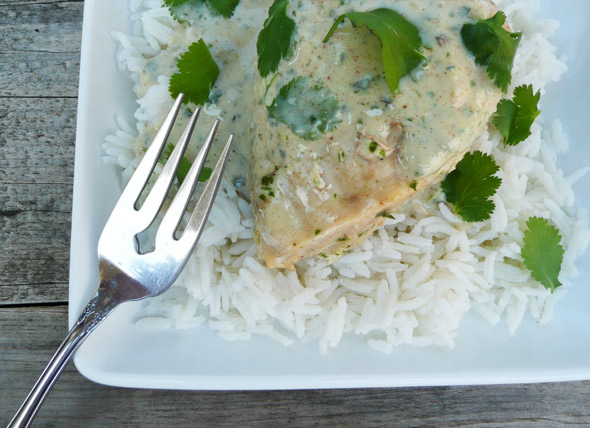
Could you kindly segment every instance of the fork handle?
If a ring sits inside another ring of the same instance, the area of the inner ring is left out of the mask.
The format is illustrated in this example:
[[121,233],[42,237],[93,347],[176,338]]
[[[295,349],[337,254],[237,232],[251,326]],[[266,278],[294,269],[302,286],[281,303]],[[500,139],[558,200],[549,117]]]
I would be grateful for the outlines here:
[[76,350],[87,337],[119,304],[114,299],[110,299],[101,289],[90,301],[75,324],[50,361],[12,420],[6,428],[24,428],[29,427],[49,392],[60,375],[69,362]]

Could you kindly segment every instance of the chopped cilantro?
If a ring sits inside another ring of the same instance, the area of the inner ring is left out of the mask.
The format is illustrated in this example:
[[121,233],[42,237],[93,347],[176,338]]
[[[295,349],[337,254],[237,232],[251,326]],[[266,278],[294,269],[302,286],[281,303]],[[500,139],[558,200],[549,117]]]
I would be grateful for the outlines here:
[[531,127],[534,121],[539,114],[538,104],[540,97],[540,90],[534,95],[532,85],[523,85],[515,88],[514,93],[513,100],[504,99],[500,101],[492,120],[494,125],[504,138],[504,143],[508,145],[515,145],[523,141],[531,135]]
[[344,151],[343,150],[339,150],[338,155],[338,159],[340,163],[344,162],[346,155]]
[[[178,168],[176,174],[179,184],[181,184],[187,176],[192,164],[185,156],[181,160]],[[212,168],[204,166],[202,169],[198,179],[198,181],[202,183],[207,181],[210,177],[212,173]],[[168,160],[173,151],[175,146],[173,144],[169,144],[163,158],[159,160],[164,163]]]
[[315,235],[318,235],[322,232],[320,231],[322,230],[318,229],[316,230],[315,231]]
[[376,150],[378,146],[378,145],[375,141],[371,141],[369,145],[369,151],[372,153],[374,153]]
[[415,191],[417,191],[417,187],[418,183],[417,180],[413,180],[409,185],[411,189],[412,188]]
[[506,92],[511,81],[511,72],[516,51],[523,33],[511,33],[503,28],[506,18],[505,14],[499,10],[493,17],[486,20],[480,20],[475,23],[464,24],[461,30],[462,39],[466,47],[475,56],[475,62],[479,65],[486,66],[488,75],[503,92]]
[[199,176],[198,181],[202,183],[207,181],[210,177],[212,173],[212,168],[204,166],[203,167]]
[[287,8],[289,5],[289,0],[275,0],[269,10],[269,14],[259,35],[257,40],[258,68],[262,78],[277,70],[281,60],[289,55],[291,51],[292,36],[295,30],[295,22],[287,14]]
[[553,292],[558,287],[562,285],[557,278],[560,272],[564,254],[564,248],[560,245],[561,237],[558,230],[554,227],[550,225],[546,218],[530,217],[526,224],[528,229],[524,232],[524,245],[521,251],[521,255],[527,268],[531,271],[531,274],[534,279]]
[[467,153],[457,165],[455,170],[448,174],[441,184],[443,190],[449,203],[453,204],[455,213],[461,216],[464,221],[471,222],[476,222],[489,219],[496,205],[489,198],[494,195],[501,183],[501,179],[493,175],[500,170],[492,157],[479,151],[473,153]]
[[261,182],[262,186],[269,186],[274,183],[274,179],[273,175],[267,175],[263,177],[262,176]]
[[262,200],[266,200],[268,196],[269,197],[275,197],[275,193],[272,187],[272,186],[274,182],[274,175],[276,172],[276,168],[273,173],[266,175],[261,178],[261,191],[266,193],[261,194],[260,197]]
[[193,5],[200,3],[205,3],[210,10],[215,14],[219,14],[226,18],[230,18],[233,14],[240,0],[164,0],[164,5],[168,7],[174,18],[180,22],[184,21],[180,7],[186,4]]
[[340,107],[337,100],[329,90],[317,85],[312,85],[308,77],[299,77],[292,80],[281,88],[277,96],[268,108],[269,115],[275,119],[288,125],[296,135],[309,140],[315,140],[322,134],[332,131],[340,121]]
[[355,27],[365,26],[380,39],[382,47],[382,56],[386,80],[391,91],[395,93],[398,89],[400,79],[425,62],[425,58],[420,52],[422,45],[422,40],[417,27],[395,11],[387,8],[380,8],[365,12],[349,12],[338,17],[322,42],[326,44],[341,22],[347,17]]
[[187,52],[181,55],[177,63],[178,72],[172,75],[169,85],[169,91],[173,98],[177,97],[180,92],[185,94],[184,103],[191,102],[198,105],[203,105],[208,101],[211,88],[215,82],[219,74],[219,69],[203,39],[201,39],[197,42],[191,44]]

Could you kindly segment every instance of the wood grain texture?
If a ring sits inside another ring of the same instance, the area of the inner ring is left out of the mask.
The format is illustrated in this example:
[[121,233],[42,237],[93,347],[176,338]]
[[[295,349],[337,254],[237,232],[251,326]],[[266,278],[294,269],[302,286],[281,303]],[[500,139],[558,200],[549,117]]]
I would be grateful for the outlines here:
[[[465,426],[474,427],[568,427],[590,424],[590,382],[503,386],[295,391],[247,392],[200,392],[115,389],[87,382],[71,366],[59,381],[40,413],[36,426],[125,427],[274,427],[278,426],[301,427],[317,426],[364,427],[394,426],[399,427]],[[66,327],[66,306],[43,308],[0,308],[0,354],[3,360],[0,375],[0,426],[8,420],[65,333]]]
[[5,6],[12,6],[16,5],[27,6],[38,4],[55,4],[72,3],[76,2],[83,3],[84,0],[0,0],[0,7]]
[[73,164],[77,100],[60,98],[0,98],[0,126],[2,130],[0,134],[0,183],[38,184],[40,183],[73,185]]
[[18,184],[0,184],[0,262],[0,305],[9,304],[58,302],[67,302],[67,286],[69,263],[69,255],[71,196],[71,185],[49,184]]
[[77,94],[83,2],[41,2],[37,3],[0,0],[0,83],[0,97],[75,97]]
[[0,98],[0,157],[0,279],[0,304],[55,302],[67,300],[67,288],[73,173],[76,103],[76,99],[44,98]]

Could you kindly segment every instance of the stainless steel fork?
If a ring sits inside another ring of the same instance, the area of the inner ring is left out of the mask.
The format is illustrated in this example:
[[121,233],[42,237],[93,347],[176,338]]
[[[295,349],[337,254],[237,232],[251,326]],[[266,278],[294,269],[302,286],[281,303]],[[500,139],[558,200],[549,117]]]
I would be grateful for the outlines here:
[[220,121],[216,121],[187,175],[164,216],[157,230],[154,251],[144,254],[140,254],[137,236],[152,224],[163,205],[191,136],[201,109],[195,111],[183,133],[142,205],[137,209],[138,202],[161,155],[182,103],[182,93],[176,100],[171,110],[118,201],[99,239],[98,248],[100,279],[99,288],[47,366],[8,427],[12,428],[29,426],[53,385],[79,346],[98,325],[121,303],[157,296],[169,288],[178,276],[195,247],[206,222],[223,174],[228,155],[234,136],[230,136],[181,236],[175,236],[183,215],[194,192],[204,163],[219,126]]

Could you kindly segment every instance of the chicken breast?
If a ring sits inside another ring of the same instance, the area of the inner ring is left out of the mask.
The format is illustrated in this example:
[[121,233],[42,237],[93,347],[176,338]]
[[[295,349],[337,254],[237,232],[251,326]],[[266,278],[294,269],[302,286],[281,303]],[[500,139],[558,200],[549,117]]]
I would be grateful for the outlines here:
[[[255,107],[253,123],[255,130],[251,151],[251,194],[256,224],[255,238],[259,255],[269,267],[293,268],[297,260],[317,254],[331,262],[360,244],[385,222],[382,212],[398,208],[417,193],[443,179],[469,149],[477,136],[484,131],[501,95],[482,67],[477,67],[461,42],[460,29],[464,23],[493,16],[497,9],[488,1],[399,1],[391,0],[348,2],[327,0],[320,2],[304,2],[304,7],[293,6],[292,14],[297,23],[296,44],[291,59],[282,61],[277,75],[260,81],[255,94],[266,101]],[[337,16],[353,8],[358,11],[371,10],[379,7],[389,7],[401,13],[419,29],[427,62],[402,79],[397,94],[391,92],[385,79],[379,39],[365,28],[353,28],[347,20],[325,45],[322,40]]]

